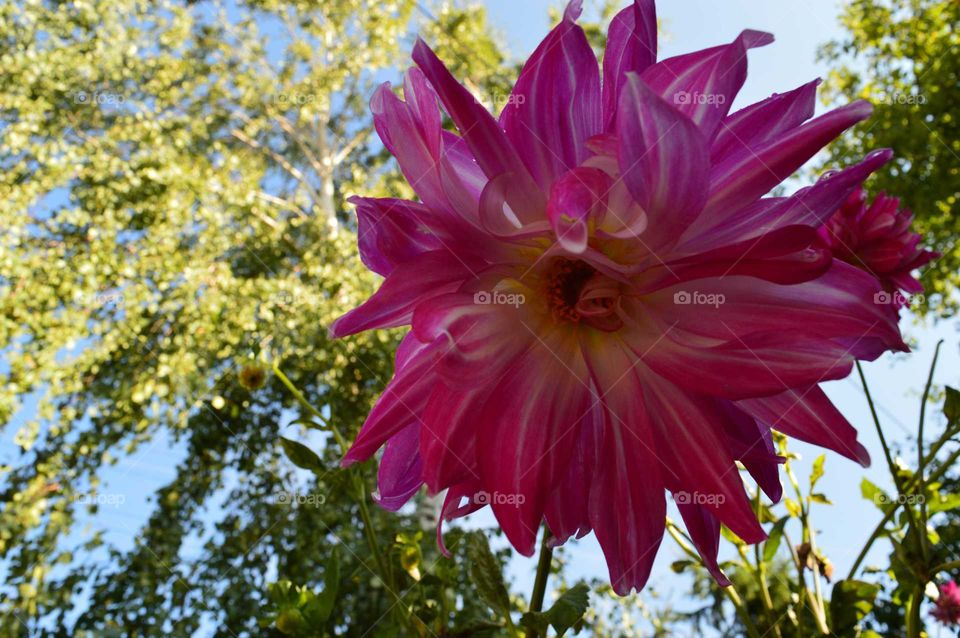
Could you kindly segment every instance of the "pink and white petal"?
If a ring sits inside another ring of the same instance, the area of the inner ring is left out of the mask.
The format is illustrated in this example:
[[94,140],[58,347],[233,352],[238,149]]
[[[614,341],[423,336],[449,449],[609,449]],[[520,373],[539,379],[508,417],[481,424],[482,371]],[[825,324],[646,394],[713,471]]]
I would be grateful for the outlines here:
[[618,125],[620,130],[619,163],[622,177],[634,199],[647,213],[649,222],[644,239],[653,251],[665,244],[674,244],[683,231],[700,213],[705,203],[709,169],[709,161],[706,140],[695,124],[656,94],[638,76],[630,74],[627,79],[619,106]]
[[601,103],[599,71],[595,55],[583,31],[575,22],[578,12],[576,4],[570,4],[562,20],[541,43],[524,65],[510,99],[500,115],[500,123],[536,182],[545,193],[556,178],[578,166],[589,155],[585,144],[589,138],[601,132]]
[[466,481],[451,487],[448,491],[441,509],[440,518],[437,528],[437,543],[442,554],[447,558],[451,558],[451,554],[444,544],[442,533],[443,523],[467,516],[485,506],[477,496],[480,491],[479,483],[475,481]]
[[549,497],[545,511],[545,518],[553,537],[550,542],[554,546],[562,545],[571,537],[581,538],[592,530],[589,511],[591,486],[599,467],[599,454],[602,447],[605,424],[605,414],[601,402],[595,401],[582,423],[578,440],[565,475]]
[[[634,312],[644,312],[661,322],[702,338],[728,341],[736,335],[743,336],[758,333],[784,331],[790,335],[803,335],[825,340],[845,340],[849,343],[870,339],[878,339],[886,350],[906,351],[897,322],[897,312],[890,305],[874,303],[874,295],[880,291],[879,283],[867,272],[835,259],[826,273],[813,281],[786,286],[749,277],[733,276],[700,280],[666,288],[644,296],[643,307]],[[694,294],[708,305],[694,305]],[[860,358],[857,349],[850,353]]]
[[743,153],[749,153],[751,149],[776,138],[800,125],[814,115],[816,99],[816,89],[821,82],[817,79],[784,94],[775,94],[768,98],[744,108],[723,119],[711,145],[711,163],[717,163]]
[[588,359],[591,374],[604,411],[605,427],[597,461],[597,469],[590,488],[590,521],[607,560],[612,587],[617,594],[626,595],[631,588],[642,589],[647,580],[665,529],[664,523],[666,511],[663,474],[671,470],[664,466],[656,446],[649,406],[644,400],[640,380],[637,375],[635,357],[620,343],[587,332],[583,337],[583,347]]
[[372,498],[383,508],[392,511],[397,511],[417,492],[424,483],[422,479],[423,461],[419,453],[419,424],[411,424],[390,439],[387,443],[378,467],[378,488]]
[[443,245],[438,233],[444,230],[430,228],[429,224],[435,221],[435,216],[430,209],[420,203],[390,198],[381,199],[377,198],[351,197],[348,201],[356,206],[358,221],[358,244],[361,260],[371,270],[383,276],[388,276],[398,264],[406,262],[420,254],[441,249]]
[[413,52],[413,59],[423,71],[438,94],[441,101],[462,135],[473,156],[484,173],[491,179],[502,174],[510,174],[514,186],[509,189],[509,203],[524,223],[542,218],[545,202],[545,197],[528,171],[517,152],[498,122],[466,88],[457,81],[426,43],[418,39]]
[[827,173],[813,185],[801,189],[789,197],[760,199],[731,215],[728,211],[716,210],[714,216],[702,215],[693,226],[686,231],[680,249],[686,252],[693,252],[753,239],[767,233],[789,225],[804,225],[820,228],[855,189],[872,173],[889,161],[893,154],[889,149],[884,149],[870,153],[862,162],[842,170]]
[[546,218],[524,222],[509,203],[516,200],[511,195],[517,184],[514,174],[506,173],[497,176],[488,181],[481,195],[479,206],[479,221],[483,229],[492,236],[504,241],[519,242],[548,233],[550,229],[550,225]]
[[770,427],[757,421],[732,402],[720,400],[717,407],[729,417],[725,422],[727,426],[727,440],[734,458],[742,463],[761,488],[773,502],[778,502],[782,495],[782,486],[779,474],[779,465],[785,462],[785,458],[776,454]]
[[867,467],[871,464],[867,449],[857,440],[857,432],[836,408],[820,388],[815,386],[796,388],[774,396],[738,401],[737,405],[763,423],[794,438],[832,450]]
[[607,43],[603,58],[603,85],[602,90],[604,130],[615,130],[615,122],[621,93],[628,73],[640,73],[656,62],[657,48],[657,25],[655,4],[654,0],[635,0],[632,4],[619,12],[612,20],[608,32]]
[[417,305],[429,299],[458,289],[464,281],[474,276],[480,264],[469,265],[463,260],[471,257],[456,255],[445,249],[424,253],[398,265],[391,271],[375,294],[360,306],[338,318],[329,328],[330,338],[337,338],[376,328],[396,327],[409,324]]
[[666,59],[649,67],[640,76],[651,89],[696,123],[707,140],[712,140],[721,122],[728,112],[747,75],[747,49],[768,45],[774,40],[772,34],[745,29],[732,43]]
[[490,394],[489,389],[482,387],[472,391],[461,391],[449,389],[441,381],[436,384],[424,411],[420,439],[420,454],[424,460],[423,480],[433,493],[467,480],[479,480],[476,452],[477,437],[483,428],[477,418]]
[[722,588],[732,584],[718,566],[718,558],[720,534],[720,521],[706,508],[695,504],[678,502],[677,506],[689,534],[708,571]]
[[643,395],[655,431],[657,456],[672,469],[664,475],[667,486],[672,492],[684,491],[703,500],[701,504],[744,541],[751,544],[764,540],[766,535],[756,518],[724,436],[723,414],[718,411],[710,399],[681,389],[648,369],[641,363],[638,367],[642,381]]
[[436,346],[418,347],[408,334],[397,353],[397,370],[368,416],[340,465],[346,467],[368,459],[390,439],[407,428],[421,423],[420,416],[426,407],[429,396],[436,384],[434,375],[430,374],[436,364]]
[[579,167],[564,175],[553,184],[547,207],[547,215],[559,242],[565,249],[574,254],[582,253],[586,248],[592,229],[602,223],[607,209],[607,195],[613,184],[612,177],[597,168]]
[[832,264],[832,255],[829,249],[816,245],[818,236],[816,230],[807,226],[796,225],[780,228],[755,238],[716,248],[698,254],[671,260],[654,266],[641,274],[636,281],[637,290],[653,291],[683,282],[715,277],[722,278],[739,275],[745,275],[782,284],[794,284],[815,279],[824,273]]
[[832,111],[795,128],[781,136],[750,148],[748,152],[737,155],[713,166],[710,171],[709,199],[703,214],[707,216],[722,215],[724,211],[735,211],[755,201],[791,175],[822,148],[849,127],[868,117],[872,111],[871,105],[863,101],[858,101]]
[[562,478],[579,437],[579,431],[591,405],[591,395],[586,385],[589,381],[582,356],[574,345],[563,342],[561,334],[544,334],[533,349],[520,358],[505,373],[493,393],[499,399],[487,402],[478,420],[486,425],[478,438],[479,467],[483,486],[490,493],[502,497],[493,499],[492,508],[503,531],[516,550],[528,557],[534,553],[538,529],[550,494]]
[[[699,343],[696,336],[673,327],[651,348],[645,339],[635,346],[639,354],[645,352],[644,360],[652,369],[684,390],[712,396],[733,399],[772,395],[793,387],[842,378],[849,375],[855,357],[842,344],[799,334],[785,338],[782,331],[762,333],[758,332],[740,336],[731,335],[729,340],[713,344]],[[701,307],[695,307],[691,312],[709,313]]]

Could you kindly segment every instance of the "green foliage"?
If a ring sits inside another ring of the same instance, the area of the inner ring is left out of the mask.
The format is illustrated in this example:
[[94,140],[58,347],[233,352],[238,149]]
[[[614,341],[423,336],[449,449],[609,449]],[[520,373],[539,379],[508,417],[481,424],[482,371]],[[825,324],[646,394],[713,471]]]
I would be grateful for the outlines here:
[[925,304],[939,313],[955,314],[959,301],[952,293],[960,283],[960,221],[957,185],[960,181],[960,124],[956,112],[960,74],[960,4],[953,0],[849,0],[840,14],[846,37],[822,47],[821,56],[834,69],[827,78],[825,95],[829,101],[844,102],[862,97],[876,105],[873,117],[830,147],[824,166],[852,163],[874,148],[891,147],[896,158],[870,181],[870,189],[898,195],[915,214],[915,227],[943,256],[926,269],[923,279],[928,294],[937,293],[940,297]]
[[581,621],[588,608],[590,588],[585,584],[579,583],[563,593],[551,607],[546,612],[528,612],[521,617],[521,624],[539,631],[541,635],[546,636],[548,627],[553,627],[558,637],[562,636],[570,629],[578,625]]

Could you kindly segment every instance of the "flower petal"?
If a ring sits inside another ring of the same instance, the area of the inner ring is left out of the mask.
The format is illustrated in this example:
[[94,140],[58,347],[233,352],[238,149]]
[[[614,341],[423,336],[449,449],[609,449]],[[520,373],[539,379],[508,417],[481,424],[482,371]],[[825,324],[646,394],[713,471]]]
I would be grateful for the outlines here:
[[398,264],[408,261],[419,254],[441,249],[443,245],[436,232],[429,230],[427,225],[434,221],[435,216],[425,205],[400,199],[352,197],[348,201],[356,206],[358,221],[358,243],[361,260],[371,270],[386,277]]
[[729,586],[730,582],[720,569],[717,560],[719,550],[720,530],[720,522],[708,509],[699,505],[687,503],[676,503],[686,528],[694,545],[704,562],[705,567],[721,587]]
[[572,454],[579,430],[590,406],[591,395],[585,385],[586,373],[581,354],[554,335],[543,335],[537,346],[516,362],[503,376],[493,393],[497,400],[487,402],[477,421],[483,425],[483,431],[478,434],[478,453],[483,487],[493,495],[492,508],[505,534],[517,551],[528,556],[534,553],[538,529],[543,517],[547,496],[563,476]]
[[774,396],[738,401],[738,405],[748,413],[771,427],[797,439],[832,450],[867,467],[871,464],[869,455],[865,447],[857,441],[857,432],[836,408],[820,388],[815,386],[793,389]]
[[411,424],[397,434],[388,441],[378,469],[378,490],[372,497],[382,507],[391,511],[397,511],[418,491],[423,484],[421,477],[423,461],[419,453],[419,424]]
[[541,43],[524,65],[510,99],[500,115],[500,123],[533,177],[545,193],[556,178],[579,165],[587,157],[586,140],[601,132],[600,76],[596,58],[583,31],[574,21],[579,12],[572,3],[562,20]]
[[655,441],[649,405],[644,400],[633,357],[621,344],[584,335],[583,347],[589,358],[590,371],[603,407],[605,422],[597,463],[597,472],[591,479],[589,515],[590,521],[606,558],[614,591],[619,595],[626,595],[631,588],[642,589],[648,578],[665,529],[666,506],[662,475],[664,470]]
[[705,216],[711,217],[724,211],[734,211],[753,202],[787,178],[817,152],[846,129],[869,116],[873,108],[867,102],[858,101],[832,111],[770,140],[750,147],[747,152],[737,154],[713,166],[710,171],[709,201],[704,212]]
[[394,268],[374,295],[360,306],[340,317],[331,326],[329,331],[332,338],[337,338],[376,328],[394,327],[409,324],[416,306],[423,301],[447,292],[453,292],[467,279],[474,275],[480,264],[469,265],[460,257],[444,249],[420,254]]
[[610,130],[614,128],[621,93],[625,84],[628,73],[639,73],[656,62],[657,48],[657,25],[655,4],[653,0],[634,0],[633,4],[620,11],[612,20],[609,28],[607,43],[603,58],[603,87],[602,89],[604,130]]
[[620,132],[619,163],[622,177],[637,203],[646,210],[649,220],[644,240],[649,233],[650,240],[644,242],[654,249],[667,242],[673,243],[701,211],[706,200],[706,191],[709,163],[706,141],[694,123],[667,103],[650,89],[639,77],[630,74],[621,96],[618,119]]
[[772,34],[745,29],[732,43],[666,59],[646,69],[640,76],[650,88],[696,123],[707,140],[712,140],[721,121],[727,114],[747,75],[747,49],[768,45],[774,40]]
[[444,106],[459,130],[481,169],[491,179],[507,172],[515,182],[511,192],[510,204],[524,222],[539,219],[545,206],[545,198],[521,160],[516,150],[497,121],[470,93],[465,87],[458,83],[431,49],[419,38],[413,51],[413,57],[437,92]]

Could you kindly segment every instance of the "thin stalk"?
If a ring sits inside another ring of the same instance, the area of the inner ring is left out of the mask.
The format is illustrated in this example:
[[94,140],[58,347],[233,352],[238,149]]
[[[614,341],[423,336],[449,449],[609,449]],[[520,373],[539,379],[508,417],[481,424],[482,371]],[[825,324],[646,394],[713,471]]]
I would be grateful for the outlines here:
[[917,446],[918,450],[918,465],[916,475],[918,482],[918,491],[919,495],[921,528],[920,530],[922,554],[926,562],[929,552],[929,542],[926,531],[928,515],[925,499],[925,489],[924,472],[925,468],[924,441],[925,412],[940,349],[943,343],[942,338],[936,345],[924,391],[921,402],[918,430]]
[[320,420],[323,425],[330,430],[341,449],[344,454],[348,451],[349,445],[336,426],[325,417],[324,417],[320,411],[313,407],[300,391],[281,370],[279,366],[279,361],[275,361],[272,367],[273,371],[285,386],[303,407],[313,416]]
[[[552,536],[545,527],[542,540],[541,545],[529,609],[532,612],[538,612],[542,611],[545,597],[547,582],[549,577],[552,561],[553,547],[548,543]],[[528,635],[529,638],[537,638],[540,634],[535,630],[531,630]]]
[[[785,466],[785,472],[795,492],[801,511],[802,540],[808,544],[811,560],[811,569],[814,581],[814,590],[813,594],[807,589],[807,595],[812,603],[814,617],[820,632],[826,635],[830,633],[826,620],[826,614],[818,561],[815,534],[809,518],[809,502],[804,495],[789,462]],[[802,575],[803,566],[799,561],[799,554],[797,560]]]
[[[748,611],[739,595],[732,584],[726,587],[721,587],[722,590],[734,606],[750,638],[762,638],[762,635],[753,622]],[[666,528],[680,548],[689,556],[703,565],[703,560],[695,550],[691,547],[692,541],[668,518],[666,522]]]
[[[889,447],[886,441],[865,376],[859,361],[856,361],[856,367],[863,386],[864,391],[877,432],[881,443],[890,472],[899,495],[906,495],[906,491],[903,488],[899,474],[893,461]],[[920,534],[925,536],[926,532],[924,527],[923,531],[918,527],[918,523],[911,508],[908,506],[905,508],[912,527]]]
[[923,598],[923,588],[920,584],[914,587],[910,600],[906,617],[906,628],[908,638],[920,638],[923,625],[920,614],[920,609]]

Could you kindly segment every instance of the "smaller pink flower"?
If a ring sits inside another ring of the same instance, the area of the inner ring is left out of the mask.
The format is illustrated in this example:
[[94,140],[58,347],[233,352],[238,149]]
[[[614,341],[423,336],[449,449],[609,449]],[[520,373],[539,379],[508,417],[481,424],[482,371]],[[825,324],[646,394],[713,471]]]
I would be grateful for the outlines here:
[[868,271],[879,280],[893,303],[900,307],[908,304],[905,296],[921,293],[924,289],[912,273],[940,255],[921,246],[922,235],[911,231],[913,215],[909,209],[900,208],[900,200],[880,192],[871,203],[867,203],[867,195],[863,187],[857,187],[819,231],[820,236],[836,258]]
[[939,586],[940,594],[931,613],[934,618],[945,625],[955,625],[960,624],[960,587],[952,580]]

